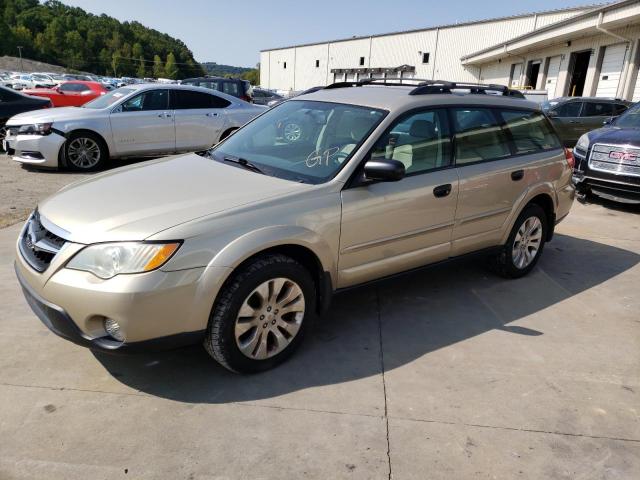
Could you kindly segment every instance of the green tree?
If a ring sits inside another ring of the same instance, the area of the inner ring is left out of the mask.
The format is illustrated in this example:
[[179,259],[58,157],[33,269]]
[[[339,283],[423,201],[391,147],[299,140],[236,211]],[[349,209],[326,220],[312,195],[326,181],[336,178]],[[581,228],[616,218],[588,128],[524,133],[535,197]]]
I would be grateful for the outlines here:
[[154,57],[153,74],[154,78],[162,78],[164,75],[165,70],[161,59],[159,55],[156,54]]
[[165,74],[166,78],[172,79],[176,79],[178,74],[178,69],[176,63],[176,59],[173,53],[174,52],[170,52],[167,57],[165,68]]
[[240,78],[247,80],[253,85],[259,85],[260,81],[260,74],[258,69],[252,69],[247,72],[243,73]]
[[137,78],[145,78],[146,76],[146,67],[144,59],[141,55],[139,58],[139,65],[137,70],[136,73]]
[[115,77],[119,75],[119,70],[121,63],[121,56],[119,52],[114,52],[112,55],[111,64],[111,68]]

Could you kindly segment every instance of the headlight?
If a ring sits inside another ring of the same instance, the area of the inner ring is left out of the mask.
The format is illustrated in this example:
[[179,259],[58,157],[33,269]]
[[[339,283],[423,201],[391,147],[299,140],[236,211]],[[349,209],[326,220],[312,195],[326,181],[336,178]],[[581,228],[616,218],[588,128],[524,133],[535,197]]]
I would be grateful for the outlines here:
[[147,272],[158,268],[167,262],[179,247],[181,243],[156,243],[134,242],[123,242],[91,245],[85,248],[75,255],[67,265],[67,268],[90,272],[102,279],[108,279],[120,274],[127,274]]
[[46,135],[52,132],[51,131],[52,123],[41,123],[37,124],[24,125],[20,126],[18,130],[18,134]]
[[587,134],[583,134],[578,140],[578,141],[575,146],[575,148],[581,150],[585,152],[588,150],[589,146],[589,138]]

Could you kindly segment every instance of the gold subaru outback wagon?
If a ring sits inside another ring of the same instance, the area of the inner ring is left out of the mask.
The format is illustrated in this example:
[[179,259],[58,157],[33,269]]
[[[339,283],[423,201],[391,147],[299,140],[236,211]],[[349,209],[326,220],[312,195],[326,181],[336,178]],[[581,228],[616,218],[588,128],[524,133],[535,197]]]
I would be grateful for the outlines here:
[[100,350],[123,352],[203,342],[211,357],[235,372],[253,372],[271,368],[288,357],[301,342],[313,316],[324,313],[333,294],[341,289],[474,252],[490,254],[496,272],[515,279],[532,271],[557,223],[568,214],[574,197],[571,154],[564,149],[548,120],[536,105],[524,100],[505,87],[427,81],[406,83],[370,80],[357,83],[339,83],[282,103],[264,113],[210,150],[117,169],[68,186],[38,205],[18,236],[16,272],[28,302],[38,317],[56,334],[78,344]]

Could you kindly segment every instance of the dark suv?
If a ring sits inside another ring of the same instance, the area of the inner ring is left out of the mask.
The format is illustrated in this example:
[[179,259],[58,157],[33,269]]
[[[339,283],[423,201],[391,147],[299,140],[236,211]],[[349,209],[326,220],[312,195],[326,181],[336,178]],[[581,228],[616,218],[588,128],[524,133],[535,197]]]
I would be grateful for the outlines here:
[[543,103],[542,108],[553,123],[564,145],[571,148],[575,145],[579,137],[587,132],[601,127],[606,119],[620,115],[629,107],[630,103],[623,100],[591,97],[561,97]]
[[640,102],[629,108],[626,112],[617,118],[607,121],[604,127],[587,133],[581,136],[575,147],[574,152],[576,163],[573,179],[580,193],[592,193],[617,202],[640,204]]
[[228,78],[208,76],[208,77],[189,78],[182,81],[182,84],[198,86],[215,90],[234,96],[248,102],[253,102],[253,92],[250,82],[246,80],[235,78]]

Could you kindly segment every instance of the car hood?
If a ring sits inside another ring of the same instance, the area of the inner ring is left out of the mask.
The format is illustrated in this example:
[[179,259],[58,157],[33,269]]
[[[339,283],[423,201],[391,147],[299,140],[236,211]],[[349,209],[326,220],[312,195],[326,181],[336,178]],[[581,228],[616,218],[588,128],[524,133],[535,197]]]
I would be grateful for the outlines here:
[[7,121],[7,126],[16,125],[21,125],[29,123],[54,122],[73,120],[95,116],[101,110],[76,107],[60,107],[27,112],[16,115]]
[[613,126],[598,129],[588,133],[590,143],[601,143],[617,145],[630,145],[640,147],[640,129],[634,128],[621,128]]
[[308,185],[259,174],[194,154],[188,154],[122,168],[101,174],[66,187],[44,201],[38,207],[41,216],[67,232],[64,236],[71,241],[85,244],[109,241],[142,240],[167,229],[194,219],[258,202],[268,198],[307,188]]

